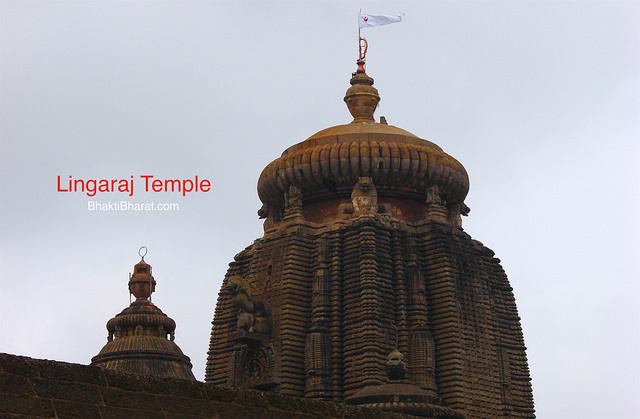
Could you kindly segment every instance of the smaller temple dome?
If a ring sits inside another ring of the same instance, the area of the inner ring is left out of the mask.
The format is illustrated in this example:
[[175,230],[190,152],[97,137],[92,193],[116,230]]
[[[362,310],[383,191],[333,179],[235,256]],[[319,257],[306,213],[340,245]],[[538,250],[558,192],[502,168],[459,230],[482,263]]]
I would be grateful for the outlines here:
[[156,281],[151,274],[151,267],[143,259],[134,266],[134,272],[129,281],[129,292],[137,298],[132,304],[107,322],[108,342],[96,356],[92,358],[91,365],[143,375],[149,375],[172,378],[196,380],[191,370],[192,366],[189,359],[174,342],[175,321],[162,312],[159,308],[150,302],[149,297],[155,290]]

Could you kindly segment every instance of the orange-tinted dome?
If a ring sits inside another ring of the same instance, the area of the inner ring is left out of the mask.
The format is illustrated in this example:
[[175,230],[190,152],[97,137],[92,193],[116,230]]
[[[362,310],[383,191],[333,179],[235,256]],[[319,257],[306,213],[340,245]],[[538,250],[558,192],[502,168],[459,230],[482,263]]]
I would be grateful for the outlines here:
[[378,92],[372,85],[374,80],[361,72],[351,79],[351,86],[344,98],[354,119],[350,124],[340,125],[325,129],[313,135],[306,140],[285,150],[281,157],[270,163],[261,173],[258,183],[258,193],[262,203],[278,208],[284,205],[284,194],[292,185],[299,189],[305,202],[320,200],[326,197],[348,196],[359,177],[371,177],[379,195],[413,199],[424,201],[426,188],[437,185],[441,197],[449,204],[455,204],[463,201],[467,194],[469,186],[468,176],[463,166],[435,144],[394,126],[374,122],[372,116],[379,100]]
[[91,361],[91,365],[133,373],[191,380],[195,380],[190,359],[180,349],[174,341],[175,321],[162,312],[159,308],[151,303],[148,299],[155,286],[155,280],[151,274],[151,266],[142,259],[134,268],[134,274],[130,277],[129,286],[130,292],[136,296],[136,300],[128,307],[107,322],[108,342]]

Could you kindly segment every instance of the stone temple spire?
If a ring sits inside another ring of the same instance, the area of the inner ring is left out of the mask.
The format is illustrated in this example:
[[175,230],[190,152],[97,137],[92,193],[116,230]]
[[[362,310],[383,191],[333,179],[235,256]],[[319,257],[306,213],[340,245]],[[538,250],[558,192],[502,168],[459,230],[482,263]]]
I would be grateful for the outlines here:
[[263,204],[258,213],[264,221],[264,236],[236,255],[227,273],[215,308],[205,380],[215,384],[255,388],[300,397],[344,402],[428,417],[471,418],[495,417],[530,418],[534,416],[532,393],[523,338],[512,289],[495,253],[463,231],[461,218],[470,212],[464,201],[469,190],[469,178],[464,166],[439,146],[402,129],[373,119],[380,96],[360,62],[344,98],[353,121],[324,129],[289,148],[264,168],[257,182],[258,195]]
[[92,358],[91,365],[143,375],[149,375],[172,378],[196,380],[191,370],[192,366],[189,359],[174,342],[175,322],[150,301],[150,296],[155,290],[156,282],[152,274],[151,266],[144,261],[144,255],[140,254],[142,258],[134,267],[134,271],[129,280],[129,292],[137,298],[130,306],[107,322],[108,336],[108,342],[96,356]]

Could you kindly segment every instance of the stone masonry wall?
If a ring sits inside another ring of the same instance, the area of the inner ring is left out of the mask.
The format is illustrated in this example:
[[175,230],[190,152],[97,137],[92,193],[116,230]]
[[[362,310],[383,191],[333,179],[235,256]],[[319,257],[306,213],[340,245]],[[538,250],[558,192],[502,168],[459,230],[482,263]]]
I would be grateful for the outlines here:
[[354,418],[358,419],[411,418],[415,416],[396,414],[370,409],[241,389],[218,386],[199,382],[134,375],[96,367],[30,358],[0,353],[0,418],[115,418],[122,419],[193,418],[274,418]]

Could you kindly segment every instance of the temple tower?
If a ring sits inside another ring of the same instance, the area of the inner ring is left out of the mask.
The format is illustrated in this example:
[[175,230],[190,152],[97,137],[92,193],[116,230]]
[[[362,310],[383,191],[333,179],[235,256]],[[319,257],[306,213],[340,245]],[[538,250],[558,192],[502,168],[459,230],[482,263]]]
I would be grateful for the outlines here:
[[195,380],[189,358],[183,354],[174,341],[175,322],[150,301],[150,296],[155,290],[156,281],[152,275],[151,266],[144,261],[144,254],[141,261],[134,266],[134,273],[130,277],[128,286],[130,294],[137,299],[119,314],[107,322],[108,336],[108,342],[96,356],[92,358],[91,365],[143,375],[149,375],[162,377]]
[[[494,253],[463,231],[461,217],[470,211],[464,202],[470,184],[464,167],[437,145],[387,123],[383,116],[378,124],[372,119],[380,97],[361,64],[344,99],[354,119],[351,123],[328,128],[291,147],[264,169],[258,181],[258,193],[263,205],[258,214],[264,220],[264,236],[236,255],[224,280],[215,311],[205,380],[216,384],[255,388],[295,396],[363,404],[426,416],[451,417],[534,417],[532,391],[520,322],[510,284]],[[403,374],[389,374],[389,370],[401,365]]]

